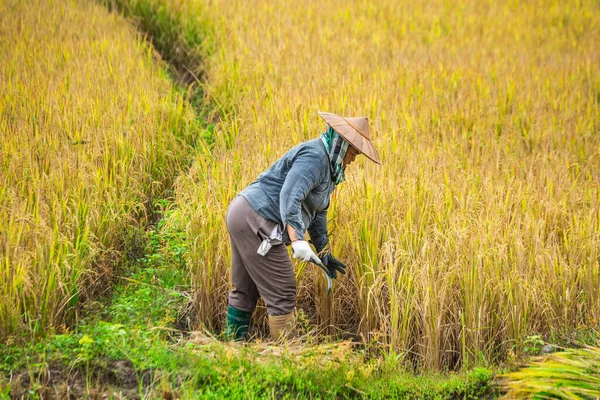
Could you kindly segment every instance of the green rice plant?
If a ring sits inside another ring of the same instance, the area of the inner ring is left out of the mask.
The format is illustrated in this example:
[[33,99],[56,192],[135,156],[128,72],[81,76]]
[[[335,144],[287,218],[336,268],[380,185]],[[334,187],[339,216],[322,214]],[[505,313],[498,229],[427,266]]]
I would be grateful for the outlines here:
[[112,279],[115,265],[121,257],[128,228],[150,221],[147,206],[171,186],[174,175],[190,161],[191,145],[197,140],[198,130],[193,111],[173,88],[154,52],[121,17],[92,2],[63,0],[22,2],[10,0],[0,2],[0,219],[0,341],[17,341],[58,329],[75,321],[84,302],[97,296]]
[[505,398],[567,399],[595,399],[600,398],[600,347],[586,346],[579,349],[569,349],[543,357],[539,357],[520,370],[502,375],[499,381],[503,389],[507,391]]

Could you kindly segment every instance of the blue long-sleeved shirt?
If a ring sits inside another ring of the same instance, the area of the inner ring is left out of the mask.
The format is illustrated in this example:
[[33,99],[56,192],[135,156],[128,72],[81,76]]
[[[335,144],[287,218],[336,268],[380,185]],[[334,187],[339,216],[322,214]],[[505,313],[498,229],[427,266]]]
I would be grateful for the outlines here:
[[307,229],[312,241],[318,251],[322,250],[328,242],[327,233],[327,210],[329,206],[330,196],[335,188],[332,178],[331,163],[327,152],[321,139],[314,139],[302,143],[291,149],[239,194],[246,198],[256,212],[264,218],[279,223],[283,230],[284,241],[289,243],[286,227],[287,223],[295,229],[298,239],[304,240],[304,234]]

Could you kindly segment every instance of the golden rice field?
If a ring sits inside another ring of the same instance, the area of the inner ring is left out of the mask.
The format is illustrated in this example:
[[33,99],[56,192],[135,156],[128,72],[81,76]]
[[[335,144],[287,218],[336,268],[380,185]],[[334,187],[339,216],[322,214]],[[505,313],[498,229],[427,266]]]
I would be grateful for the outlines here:
[[126,229],[147,220],[145,205],[167,188],[180,166],[188,157],[190,145],[197,133],[193,110],[173,91],[170,80],[158,63],[152,49],[121,16],[111,14],[97,3],[81,0],[0,0],[0,343],[51,331],[74,320],[81,302],[106,289],[126,238]]
[[384,165],[378,166],[363,159],[349,168],[347,179],[335,192],[328,221],[334,254],[349,265],[349,273],[336,281],[332,298],[324,297],[324,280],[315,268],[298,265],[298,304],[325,333],[357,335],[367,343],[387,346],[422,366],[436,369],[504,360],[527,335],[567,332],[600,326],[600,5],[595,1],[376,1],[193,1],[163,0],[172,8],[214,22],[217,49],[207,61],[206,95],[222,116],[212,157],[199,156],[193,168],[176,183],[181,222],[187,226],[190,269],[197,292],[196,303],[200,321],[215,330],[223,325],[230,279],[229,243],[224,220],[226,208],[233,197],[289,148],[324,131],[317,109],[348,116],[367,116]]
[[[325,127],[316,110],[351,116],[368,116],[374,141],[383,162],[381,167],[359,158],[333,196],[329,225],[333,252],[350,270],[335,282],[333,296],[325,297],[325,280],[315,267],[297,264],[298,304],[320,333],[357,338],[378,349],[391,349],[410,363],[435,370],[504,361],[528,335],[572,332],[600,326],[600,51],[600,4],[596,1],[376,1],[114,0],[127,5],[149,5],[164,12],[153,21],[173,13],[182,27],[210,24],[211,52],[189,39],[191,56],[203,57],[204,95],[217,121],[212,152],[193,153],[189,145],[200,133],[191,107],[176,93],[155,54],[126,21],[95,2],[82,0],[0,0],[0,341],[52,331],[74,320],[80,305],[107,285],[132,227],[146,222],[145,207],[172,183],[182,166],[195,156],[193,167],[175,180],[177,203],[173,222],[186,228],[187,262],[194,287],[198,323],[218,332],[223,326],[230,283],[229,241],[225,226],[225,211],[233,197],[294,144],[319,136]],[[265,323],[263,307],[254,318],[260,329]]]

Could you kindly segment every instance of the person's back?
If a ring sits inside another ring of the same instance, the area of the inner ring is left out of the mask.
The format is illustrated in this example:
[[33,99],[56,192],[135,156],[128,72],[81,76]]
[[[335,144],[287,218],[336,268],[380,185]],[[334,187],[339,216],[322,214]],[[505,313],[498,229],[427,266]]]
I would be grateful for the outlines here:
[[[288,223],[300,233],[299,237],[303,237],[304,233],[315,219],[319,212],[328,209],[330,195],[336,187],[331,178],[330,161],[323,142],[319,139],[313,139],[302,143],[294,147],[287,152],[268,169],[259,175],[256,180],[240,193],[258,214],[267,219],[278,223],[283,231],[284,242],[288,242],[287,233],[284,228]],[[300,215],[295,211],[299,210],[296,202],[300,202]]]

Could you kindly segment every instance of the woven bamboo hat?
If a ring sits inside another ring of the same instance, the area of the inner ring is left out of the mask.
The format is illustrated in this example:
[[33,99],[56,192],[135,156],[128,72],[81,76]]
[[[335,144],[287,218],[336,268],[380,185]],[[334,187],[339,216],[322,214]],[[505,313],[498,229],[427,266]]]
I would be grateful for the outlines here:
[[367,117],[351,117],[345,118],[332,113],[318,111],[318,113],[325,122],[329,125],[340,135],[346,140],[357,150],[371,160],[378,164],[381,164],[377,151],[371,141],[368,125],[368,121]]

